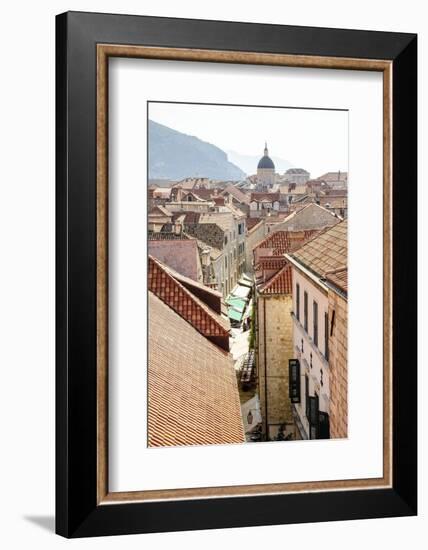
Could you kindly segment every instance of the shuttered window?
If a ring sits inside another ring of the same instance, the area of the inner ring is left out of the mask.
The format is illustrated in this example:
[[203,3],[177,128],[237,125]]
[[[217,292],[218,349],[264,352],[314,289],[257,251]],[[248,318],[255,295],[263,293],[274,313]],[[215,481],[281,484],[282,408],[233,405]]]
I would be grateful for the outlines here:
[[316,301],[313,301],[313,339],[314,345],[318,347],[318,305]]
[[300,320],[300,286],[297,282],[296,287],[296,316],[297,320]]
[[300,392],[301,394],[300,381],[300,364],[299,360],[295,359],[289,359],[289,397],[292,403],[300,403],[301,399]]
[[309,405],[309,379],[308,375],[305,375],[305,414],[308,419],[309,419],[310,412]]
[[308,331],[308,295],[306,291],[304,293],[304,328],[307,333]]
[[313,397],[309,397],[309,418],[308,416],[310,427],[310,439],[319,439],[319,399],[317,394]]
[[329,359],[329,321],[328,312],[325,312],[324,317],[324,355],[326,360],[328,361]]

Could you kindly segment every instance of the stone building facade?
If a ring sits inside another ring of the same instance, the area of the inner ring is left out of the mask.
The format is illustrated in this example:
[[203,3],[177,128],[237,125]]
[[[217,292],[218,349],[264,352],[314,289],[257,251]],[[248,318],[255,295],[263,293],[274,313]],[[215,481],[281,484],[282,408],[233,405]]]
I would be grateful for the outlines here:
[[[258,383],[258,390],[262,419],[262,431],[264,440],[270,440],[275,438],[282,427],[284,434],[293,433],[293,420],[291,404],[289,397],[289,379],[288,372],[290,359],[294,357],[292,338],[292,322],[291,318],[292,302],[291,292],[287,294],[284,290],[292,290],[287,288],[281,288],[271,285],[258,289],[256,304],[256,359]],[[286,275],[291,285],[291,276]]]
[[310,178],[310,173],[302,168],[290,168],[284,173],[283,179],[288,182],[298,184],[305,184]]
[[338,272],[327,275],[327,284],[329,287],[329,316],[331,327],[329,334],[329,359],[330,381],[330,434],[331,438],[346,438],[348,434],[348,390],[347,339],[347,292],[344,281],[348,278],[347,277],[344,269]]
[[[343,304],[347,291],[342,288],[346,284],[347,262],[347,221],[345,220],[319,234],[294,252],[284,256],[293,266],[293,324],[294,358],[290,365],[290,385],[294,386],[295,398],[292,405],[296,429],[296,436],[305,439],[323,439],[336,437],[346,437],[347,413],[347,309]],[[334,416],[333,429],[331,418],[332,412]]]
[[266,234],[266,224],[264,218],[260,219],[256,219],[252,218],[250,224],[248,219],[247,222],[247,226],[246,243],[245,247],[246,251],[246,271],[250,274],[254,272],[253,259],[253,250],[259,242],[261,242],[265,238]]

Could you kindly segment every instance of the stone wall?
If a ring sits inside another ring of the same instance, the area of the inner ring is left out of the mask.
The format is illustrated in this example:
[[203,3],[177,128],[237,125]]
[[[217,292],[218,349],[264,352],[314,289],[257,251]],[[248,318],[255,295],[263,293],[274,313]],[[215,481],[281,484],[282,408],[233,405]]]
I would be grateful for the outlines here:
[[259,242],[263,240],[266,235],[266,230],[265,223],[263,220],[262,223],[247,232],[246,241],[246,269],[248,273],[254,273],[253,264],[253,249]]
[[[267,414],[271,437],[276,433],[278,425],[285,423],[293,424],[293,420],[289,395],[288,360],[293,358],[292,323],[291,313],[292,307],[292,300],[291,295],[272,295],[264,297],[259,296],[257,300],[257,362],[259,393],[262,416],[265,418],[265,367],[267,379]],[[266,328],[264,324],[264,303],[266,308]]]
[[329,359],[330,401],[330,438],[346,438],[348,425],[348,385],[347,362],[347,302],[344,298],[333,291],[329,291],[329,322],[331,327],[334,311],[334,317],[333,334],[329,333]]

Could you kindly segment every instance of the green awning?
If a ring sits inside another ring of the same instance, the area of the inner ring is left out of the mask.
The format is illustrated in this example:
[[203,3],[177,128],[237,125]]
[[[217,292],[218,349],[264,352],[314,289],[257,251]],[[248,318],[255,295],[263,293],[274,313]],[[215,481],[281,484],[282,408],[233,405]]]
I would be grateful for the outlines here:
[[246,301],[239,298],[229,297],[226,300],[226,304],[232,307],[241,312],[245,310],[246,305]]
[[228,308],[228,317],[232,320],[239,322],[241,321],[242,317],[242,313],[241,313],[236,310],[232,308]]

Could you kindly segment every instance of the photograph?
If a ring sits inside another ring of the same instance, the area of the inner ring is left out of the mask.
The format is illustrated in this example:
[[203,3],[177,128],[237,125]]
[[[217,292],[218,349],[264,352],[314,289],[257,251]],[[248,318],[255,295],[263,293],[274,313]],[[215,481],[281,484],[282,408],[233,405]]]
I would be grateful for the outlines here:
[[348,179],[352,187],[352,174],[348,174],[348,110],[268,105],[236,105],[150,101],[147,105],[147,183],[147,228],[148,350],[147,447],[188,446],[348,438],[348,320]]

